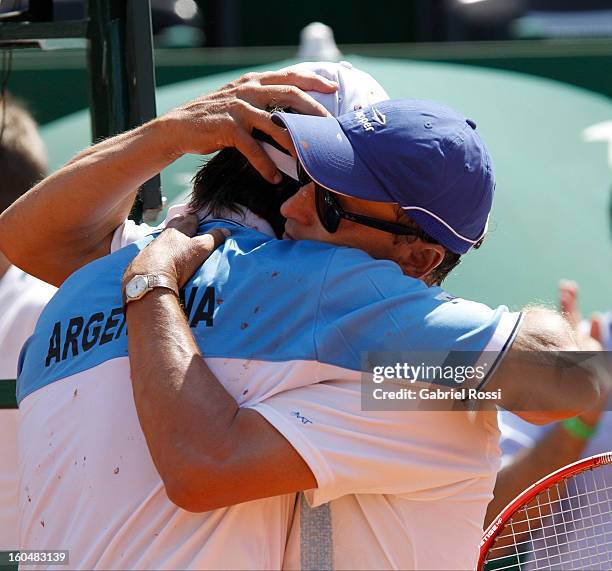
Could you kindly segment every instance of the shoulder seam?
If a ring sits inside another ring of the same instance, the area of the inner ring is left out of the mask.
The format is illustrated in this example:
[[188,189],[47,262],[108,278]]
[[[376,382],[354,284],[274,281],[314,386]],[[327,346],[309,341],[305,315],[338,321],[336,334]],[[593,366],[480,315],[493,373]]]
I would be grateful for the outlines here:
[[517,336],[524,317],[524,312],[518,312],[518,315],[509,336],[505,340],[493,364],[489,370],[485,378],[481,382],[477,388],[477,391],[482,391],[483,389],[488,383],[493,375],[499,367],[503,359],[509,350]]

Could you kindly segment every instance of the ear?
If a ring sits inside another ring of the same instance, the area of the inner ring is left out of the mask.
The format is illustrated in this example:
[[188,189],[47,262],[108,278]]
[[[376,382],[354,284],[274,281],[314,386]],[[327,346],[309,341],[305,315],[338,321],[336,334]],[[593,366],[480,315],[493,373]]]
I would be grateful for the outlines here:
[[395,253],[394,259],[400,266],[404,274],[428,282],[427,276],[437,267],[441,264],[445,256],[445,250],[442,245],[429,243],[419,239],[413,242],[401,244]]

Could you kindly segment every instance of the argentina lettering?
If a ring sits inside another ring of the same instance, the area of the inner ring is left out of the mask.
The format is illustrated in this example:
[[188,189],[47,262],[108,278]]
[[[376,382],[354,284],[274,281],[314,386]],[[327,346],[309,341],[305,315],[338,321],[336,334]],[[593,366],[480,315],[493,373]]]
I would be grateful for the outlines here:
[[[122,307],[115,307],[110,310],[96,312],[88,316],[73,316],[66,321],[59,321],[54,324],[49,340],[48,351],[45,361],[45,367],[49,367],[53,363],[59,363],[69,358],[77,356],[90,350],[97,345],[103,345],[119,339],[123,335],[127,336],[126,320]],[[215,291],[213,287],[205,287],[202,295],[198,295],[199,287],[191,287],[186,301],[184,290],[180,291],[180,299],[191,328],[196,328],[202,321],[206,327],[213,327],[213,317],[215,306]]]

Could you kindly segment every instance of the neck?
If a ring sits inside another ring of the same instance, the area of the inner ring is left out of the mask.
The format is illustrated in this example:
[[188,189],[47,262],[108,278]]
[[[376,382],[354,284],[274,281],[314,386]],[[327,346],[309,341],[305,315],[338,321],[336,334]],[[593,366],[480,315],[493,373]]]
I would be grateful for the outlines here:
[[2,278],[11,266],[12,265],[8,259],[0,251],[0,278]]

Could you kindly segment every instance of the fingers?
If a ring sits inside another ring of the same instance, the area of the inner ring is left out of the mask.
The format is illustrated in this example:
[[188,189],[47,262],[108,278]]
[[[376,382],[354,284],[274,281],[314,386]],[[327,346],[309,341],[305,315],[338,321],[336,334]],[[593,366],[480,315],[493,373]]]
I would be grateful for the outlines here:
[[282,175],[272,160],[262,148],[259,143],[255,141],[249,133],[252,128],[256,128],[270,136],[293,156],[295,156],[294,148],[290,134],[283,126],[273,122],[269,113],[255,108],[245,102],[244,105],[234,108],[235,121],[233,127],[233,139],[230,144],[238,149],[258,172],[269,182],[276,184],[281,183]]
[[216,248],[220,246],[231,233],[229,229],[225,228],[216,228],[203,235],[192,238],[189,245],[189,255],[185,256],[180,264],[178,284],[182,288],[189,279],[208,258]]
[[[291,137],[288,131],[281,125],[274,122],[268,112],[262,111],[251,107],[250,109],[246,110],[249,114],[248,125],[252,128],[256,128],[269,135],[284,148],[291,152],[293,149],[293,145]],[[247,123],[247,121],[242,121],[243,125]]]
[[269,182],[273,184],[277,184],[281,182],[282,176],[270,158],[256,141],[241,127],[238,124],[235,135],[234,145],[260,174]]
[[280,86],[276,85],[263,88],[265,96],[275,102],[276,106],[284,107],[288,107],[299,113],[304,114],[320,116],[329,116],[330,114],[325,107],[306,92],[294,86]]
[[289,107],[300,113],[305,114],[325,116],[329,115],[327,109],[305,92],[308,91],[315,91],[323,93],[334,93],[337,89],[337,84],[311,71],[297,71],[285,68],[276,72],[267,72],[260,74],[247,74],[238,82],[232,85],[241,98],[263,109],[271,107]]
[[224,242],[227,237],[231,235],[231,231],[226,228],[216,228],[207,233],[200,236],[196,236],[199,223],[197,215],[189,213],[185,215],[178,215],[169,221],[166,226],[166,229],[175,229],[192,238],[190,241],[190,247],[195,249],[192,254],[206,256],[200,260],[205,260],[216,248]]
[[590,323],[590,336],[594,339],[598,341],[599,343],[603,343],[603,337],[601,327],[601,322],[600,317],[597,313],[591,316]]
[[321,116],[327,116],[330,114],[325,107],[299,88],[291,85],[282,85],[254,86],[247,83],[239,92],[242,99],[260,108],[280,107],[289,108],[302,114]]
[[225,147],[236,147],[268,182],[276,184],[282,180],[282,176],[272,161],[249,134],[254,127],[266,133],[291,153],[293,152],[290,134],[285,129],[271,121],[269,112],[263,110],[272,106],[289,107],[300,113],[323,116],[329,115],[325,108],[303,90],[333,93],[337,88],[336,84],[310,71],[299,71],[285,69],[274,72],[250,73],[210,94],[197,98],[172,111],[173,125],[180,125],[182,129],[172,128],[173,137],[177,139],[174,145],[180,154],[189,153],[207,154]]
[[215,229],[205,235],[194,237],[198,227],[198,217],[194,214],[178,215],[169,221],[164,231],[134,258],[124,273],[122,283],[124,284],[136,274],[165,274],[174,278],[181,289],[193,274],[218,246],[224,242],[230,231],[223,228]]
[[177,230],[190,237],[195,236],[199,223],[197,215],[190,213],[185,215],[180,214],[171,219],[166,225],[166,229],[172,228]]
[[208,258],[212,252],[216,249],[231,235],[231,231],[227,228],[216,228],[200,236],[198,236],[192,239],[192,245],[197,255],[203,256],[202,261]]
[[312,71],[304,70],[299,71],[289,68],[283,68],[277,71],[268,72],[262,73],[259,80],[262,85],[269,85],[278,84],[293,85],[305,91],[317,91],[323,93],[334,93],[337,89],[337,84]]
[[562,280],[559,284],[559,302],[560,310],[569,321],[572,328],[576,329],[581,321],[581,316],[578,305],[578,286],[575,282],[568,280]]
[[289,107],[293,110],[301,114],[326,117],[331,115],[328,111],[322,104],[318,102],[307,93],[300,90],[294,87],[288,87],[281,95],[279,99],[280,103],[283,107]]
[[270,120],[258,126],[259,129],[271,136],[274,140],[291,154],[295,157],[295,149],[290,135],[288,131],[284,126],[278,125]]

